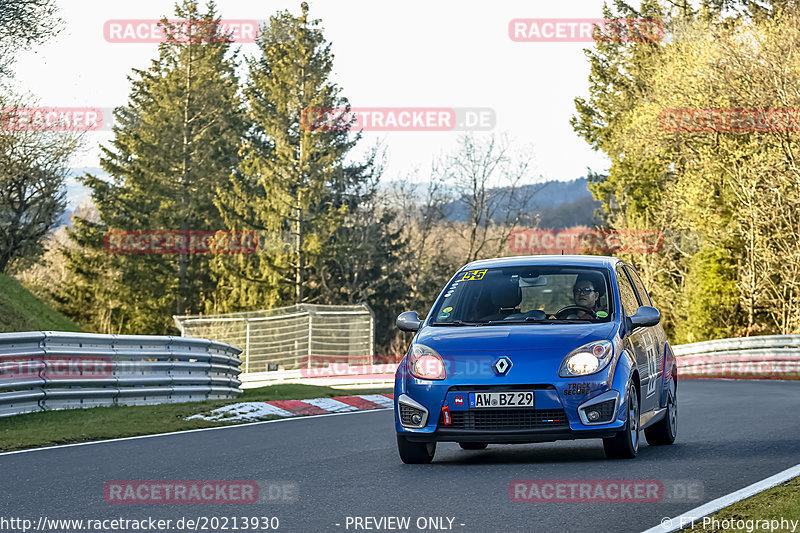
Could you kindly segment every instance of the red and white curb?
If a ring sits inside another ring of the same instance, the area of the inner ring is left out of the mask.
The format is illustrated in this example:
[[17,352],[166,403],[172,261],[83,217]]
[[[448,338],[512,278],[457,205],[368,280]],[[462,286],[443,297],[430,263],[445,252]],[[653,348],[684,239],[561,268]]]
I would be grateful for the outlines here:
[[344,396],[329,398],[319,398],[299,400],[280,400],[264,402],[243,402],[224,406],[206,413],[190,416],[186,420],[199,419],[210,421],[217,421],[244,422],[262,420],[269,416],[279,416],[285,418],[298,416],[319,415],[394,408],[393,394],[371,394],[367,395]]

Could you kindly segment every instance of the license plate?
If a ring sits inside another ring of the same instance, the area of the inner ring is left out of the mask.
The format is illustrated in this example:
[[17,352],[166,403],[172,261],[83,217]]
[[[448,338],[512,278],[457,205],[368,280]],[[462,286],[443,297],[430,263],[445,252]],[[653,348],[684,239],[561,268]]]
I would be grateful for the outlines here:
[[487,392],[469,393],[469,405],[470,409],[487,408],[529,407],[534,407],[534,391],[510,391],[508,392]]

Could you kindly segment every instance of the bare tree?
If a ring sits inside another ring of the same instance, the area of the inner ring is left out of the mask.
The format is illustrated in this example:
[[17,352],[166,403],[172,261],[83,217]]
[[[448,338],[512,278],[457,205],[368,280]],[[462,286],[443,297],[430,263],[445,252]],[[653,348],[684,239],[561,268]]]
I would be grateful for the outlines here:
[[494,135],[484,138],[478,138],[472,135],[464,135],[459,140],[458,152],[444,158],[432,179],[450,184],[456,201],[466,213],[466,222],[453,221],[449,223],[452,232],[463,241],[466,249],[464,260],[469,262],[487,255],[501,255],[510,233],[525,215],[527,204],[537,189],[526,185],[531,181],[531,164],[532,156],[528,153],[513,151],[507,137]]
[[35,44],[40,43],[59,32],[63,22],[56,15],[57,8],[55,0],[0,0],[0,76],[7,76],[11,74],[10,68],[14,61],[13,52],[26,49]]
[[[395,183],[393,187],[387,194],[390,203],[399,214],[397,222],[407,244],[403,269],[410,289],[407,304],[410,309],[422,310],[422,306],[428,304],[434,295],[432,291],[440,289],[439,283],[456,265],[450,261],[443,233],[440,229],[447,215],[447,205],[452,199],[450,193],[443,182],[434,180],[423,183],[417,179],[418,174],[416,171],[405,179]],[[434,163],[431,175],[437,174],[437,168]]]
[[80,140],[76,135],[51,133],[27,130],[22,131],[0,128],[0,272],[4,272],[11,262],[24,256],[37,256],[42,250],[42,241],[55,227],[65,208],[65,182],[69,169],[69,160],[78,148]]

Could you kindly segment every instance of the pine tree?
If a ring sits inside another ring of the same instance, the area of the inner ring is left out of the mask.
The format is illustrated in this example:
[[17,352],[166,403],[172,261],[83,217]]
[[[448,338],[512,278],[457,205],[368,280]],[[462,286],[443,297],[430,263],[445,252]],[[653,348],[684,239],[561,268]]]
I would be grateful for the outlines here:
[[249,83],[245,90],[252,127],[242,149],[243,158],[238,170],[224,189],[220,190],[218,206],[230,228],[262,231],[268,241],[261,254],[217,260],[225,285],[231,289],[227,305],[231,309],[245,308],[252,305],[267,306],[279,303],[313,301],[323,293],[319,267],[326,245],[343,222],[347,212],[347,195],[354,185],[366,179],[364,166],[346,164],[344,159],[359,139],[345,128],[332,131],[315,130],[304,123],[308,110],[348,108],[348,103],[340,94],[340,89],[330,81],[333,57],[318,20],[309,20],[308,6],[304,1],[298,18],[287,11],[276,14],[262,30],[259,41],[260,55],[249,62]]
[[[91,175],[84,178],[99,212],[100,224],[77,224],[73,238],[87,258],[97,256],[99,250],[98,232],[109,230],[224,230],[215,202],[216,191],[238,165],[238,150],[245,127],[236,72],[237,58],[227,37],[221,34],[214,4],[210,2],[205,12],[199,12],[196,0],[182,0],[175,6],[175,17],[182,20],[205,21],[204,31],[189,38],[175,37],[176,28],[163,18],[169,38],[159,46],[159,55],[146,70],[134,69],[128,105],[116,111],[117,123],[111,147],[103,147],[102,166],[112,177],[110,184]],[[117,255],[105,261],[105,267],[120,272],[112,281],[97,274],[97,283],[115,283],[120,316],[116,321],[115,331],[143,333],[164,333],[174,329],[169,315],[212,310],[216,298],[217,282],[211,274],[209,255]],[[97,316],[107,316],[106,302],[92,297],[99,289],[89,284],[81,300],[96,309]],[[72,273],[82,275],[73,260]]]

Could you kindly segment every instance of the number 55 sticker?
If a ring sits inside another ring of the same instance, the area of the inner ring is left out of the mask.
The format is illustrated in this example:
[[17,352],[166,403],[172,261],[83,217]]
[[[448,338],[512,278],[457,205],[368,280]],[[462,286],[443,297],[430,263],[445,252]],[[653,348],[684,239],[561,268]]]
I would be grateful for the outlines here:
[[649,376],[649,381],[647,385],[646,397],[652,396],[656,391],[657,386],[659,369],[658,368],[658,356],[652,335],[648,332],[643,337],[647,359],[648,372]]
[[466,272],[460,281],[466,281],[481,280],[487,271],[487,269],[478,270],[470,271]]

